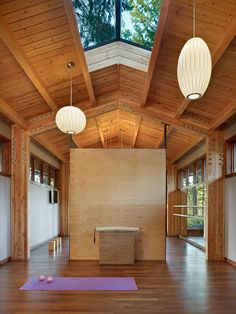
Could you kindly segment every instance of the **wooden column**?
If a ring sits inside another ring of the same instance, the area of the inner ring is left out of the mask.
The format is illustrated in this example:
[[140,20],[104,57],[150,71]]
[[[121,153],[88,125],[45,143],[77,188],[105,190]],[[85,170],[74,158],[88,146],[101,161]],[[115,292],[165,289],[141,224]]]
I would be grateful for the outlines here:
[[206,156],[207,178],[207,184],[208,202],[206,220],[207,227],[206,232],[207,243],[206,258],[209,260],[224,260],[224,171],[223,167],[224,155],[224,139],[222,131],[215,131],[207,140]]
[[60,235],[63,236],[68,236],[69,234],[69,230],[68,211],[68,185],[69,171],[69,167],[67,163],[60,162],[60,178],[59,183],[60,207]]
[[29,259],[30,255],[29,247],[28,230],[28,200],[29,172],[30,150],[30,141],[27,132],[16,125],[12,125],[11,130],[11,258],[14,260],[25,260]]
[[177,222],[177,220],[175,216],[173,216],[175,210],[172,205],[178,204],[177,193],[176,188],[177,190],[177,170],[175,165],[172,165],[168,168],[167,173],[167,222],[167,235],[170,236],[175,236],[177,235],[177,231],[175,227]]

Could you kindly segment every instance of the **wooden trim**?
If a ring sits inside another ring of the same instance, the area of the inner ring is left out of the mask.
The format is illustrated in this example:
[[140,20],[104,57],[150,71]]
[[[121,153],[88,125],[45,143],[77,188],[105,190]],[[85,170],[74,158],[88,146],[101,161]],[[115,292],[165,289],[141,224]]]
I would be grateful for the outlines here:
[[74,13],[72,1],[70,0],[63,0],[66,13],[72,34],[73,35],[74,43],[78,57],[79,58],[86,85],[90,100],[92,105],[95,105],[96,103],[93,87],[89,72],[88,67],[85,56],[83,47],[81,41],[81,39],[77,24],[76,18]]
[[3,41],[15,58],[24,71],[36,88],[43,98],[47,104],[52,110],[56,112],[58,109],[53,99],[50,95],[48,91],[40,77],[30,62],[30,61],[25,54],[23,50],[14,37],[9,28],[7,24],[1,16],[0,17],[0,36]]
[[0,172],[0,176],[9,177],[11,177],[11,175],[3,172]]
[[234,177],[236,176],[236,173],[233,173],[225,175],[225,178],[229,178]]
[[0,112],[2,112],[5,116],[18,125],[25,129],[28,127],[28,124],[25,119],[24,119],[17,113],[13,107],[11,107],[0,95]]
[[11,257],[7,257],[9,258],[6,258],[2,260],[0,260],[0,265],[2,265],[10,261],[11,261]]
[[225,257],[224,256],[224,261],[234,267],[236,267],[236,261],[234,261]]
[[144,84],[144,87],[141,102],[141,107],[145,107],[150,87],[153,75],[157,61],[161,45],[167,19],[171,2],[171,0],[163,0],[160,12],[160,16],[157,27],[157,30],[155,34],[154,42],[151,56],[146,77]]
[[137,117],[137,120],[135,122],[134,132],[133,134],[131,146],[133,149],[135,146],[136,140],[138,135],[140,124],[142,119],[141,117]]
[[[216,64],[227,48],[233,39],[235,35],[236,23],[236,19],[232,16],[232,21],[228,27],[225,32],[225,36],[223,36],[218,44],[213,51],[212,58],[212,70]],[[184,99],[180,105],[177,112],[175,116],[175,118],[179,119],[182,115],[188,106],[191,101],[187,99]],[[216,128],[218,123],[217,119],[212,125],[212,128]],[[220,113],[218,120],[223,120],[224,118]],[[231,105],[230,108],[231,110]]]

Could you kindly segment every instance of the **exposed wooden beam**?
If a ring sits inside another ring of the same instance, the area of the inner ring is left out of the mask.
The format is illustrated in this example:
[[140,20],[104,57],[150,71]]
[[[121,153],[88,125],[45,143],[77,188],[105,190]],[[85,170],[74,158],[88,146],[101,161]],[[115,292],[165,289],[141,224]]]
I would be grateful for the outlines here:
[[[221,57],[235,36],[236,34],[236,20],[233,16],[232,18],[232,22],[229,25],[229,26],[225,32],[224,36],[221,39],[218,44],[213,51],[212,58],[212,69],[216,65],[218,61]],[[177,112],[175,116],[176,119],[179,119],[182,115],[191,101],[187,100],[189,99],[184,99],[179,107]]]
[[233,99],[229,104],[225,106],[225,108],[221,111],[217,117],[213,122],[211,126],[211,130],[213,130],[220,126],[223,123],[232,116],[236,113],[236,99]]
[[0,17],[0,36],[3,41],[7,47],[13,55],[17,61],[29,78],[43,98],[49,107],[55,112],[58,110],[57,106],[53,99],[50,95],[47,89],[44,85],[41,79],[38,74],[35,70],[33,66],[31,65],[30,61],[25,54],[22,48],[21,47],[14,38],[7,24],[1,16]]
[[8,104],[4,99],[0,97],[0,112],[2,112],[5,116],[18,125],[25,129],[29,126],[28,125],[25,119],[22,118],[15,110],[15,109]]
[[57,147],[56,147],[48,141],[48,139],[44,138],[46,137],[42,135],[38,135],[33,138],[38,142],[38,143],[44,147],[60,160],[65,163],[67,162],[67,160],[63,155],[58,149]]
[[72,139],[75,144],[77,147],[78,148],[82,148],[82,147],[79,141],[78,135],[72,135]]
[[73,8],[73,5],[71,0],[63,0],[66,13],[72,34],[73,35],[74,43],[78,57],[79,57],[80,63],[84,77],[86,85],[90,100],[92,105],[95,105],[96,102],[93,88],[92,83],[89,72],[88,67],[85,56],[83,47],[81,41],[80,34],[78,30],[78,27],[75,15]]
[[160,14],[160,18],[158,22],[157,31],[156,30],[154,41],[153,48],[151,56],[149,63],[148,69],[145,80],[143,92],[141,101],[141,105],[143,108],[146,104],[147,99],[152,79],[159,52],[166,23],[168,15],[170,3],[171,3],[171,0],[164,0],[162,3]]
[[133,133],[133,135],[131,143],[131,147],[134,148],[135,146],[136,141],[140,125],[142,119],[140,115],[135,122]]
[[[44,133],[57,127],[55,121],[55,114],[52,112],[48,112],[48,113],[41,115],[36,116],[28,120],[29,124],[28,130],[29,130],[31,136]],[[115,103],[104,104],[88,109],[84,110],[87,119],[98,116],[98,115],[116,110],[119,108],[118,102],[113,102]],[[82,108],[79,104],[75,104],[75,106]]]
[[204,127],[197,127],[193,124],[190,123],[192,122],[183,121],[176,119],[165,113],[155,108],[153,108],[149,106],[145,108],[141,108],[137,103],[120,98],[119,103],[119,107],[120,109],[128,112],[132,112],[143,117],[145,117],[152,120],[165,123],[176,129],[179,129],[186,130],[191,133],[195,134],[199,136],[207,137],[209,134],[209,129],[208,129]]
[[97,118],[95,118],[99,134],[100,138],[103,148],[106,148],[106,146],[104,134],[102,129],[100,125],[99,119]]
[[189,151],[202,141],[203,139],[202,137],[198,137],[196,138],[190,143],[182,150],[177,154],[176,154],[172,160],[170,160],[170,164],[172,164],[180,158]]

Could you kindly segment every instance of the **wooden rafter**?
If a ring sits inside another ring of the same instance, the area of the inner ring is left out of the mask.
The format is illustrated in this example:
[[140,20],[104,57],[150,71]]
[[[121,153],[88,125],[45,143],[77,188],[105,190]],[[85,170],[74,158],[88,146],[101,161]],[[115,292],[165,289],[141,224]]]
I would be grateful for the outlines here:
[[178,119],[176,119],[167,114],[162,111],[155,108],[155,109],[149,106],[145,108],[141,108],[137,103],[120,98],[119,104],[119,108],[124,111],[136,113],[136,114],[149,119],[168,124],[172,127],[176,129],[179,129],[186,130],[191,133],[195,134],[199,136],[207,137],[209,134],[209,129],[208,129],[204,127],[197,127],[193,124],[190,122],[186,121],[182,121]]
[[25,129],[27,129],[28,125],[25,119],[24,119],[11,107],[4,99],[0,97],[0,112],[2,112],[5,116],[18,125]]
[[141,107],[145,107],[150,87],[154,71],[158,56],[161,44],[168,15],[170,3],[171,3],[171,0],[164,0],[161,7],[160,16],[157,29],[154,40],[153,48],[151,56],[149,63],[148,69],[144,85],[144,88],[141,101]]
[[72,33],[77,54],[79,58],[86,85],[90,100],[92,105],[96,104],[94,92],[93,87],[88,68],[83,48],[81,41],[80,34],[78,30],[78,28],[76,18],[74,13],[72,1],[70,0],[63,0],[66,13],[70,27]]
[[[235,36],[236,34],[236,19],[232,17],[232,21],[226,31],[224,37],[222,37],[220,41],[213,51],[212,58],[212,67],[214,67],[225,51]],[[182,115],[191,101],[187,99],[184,99],[179,107],[179,108],[175,116],[176,119],[179,119]]]
[[22,48],[21,47],[14,38],[8,26],[2,17],[0,17],[0,36],[3,41],[7,47],[13,55],[17,61],[29,78],[43,98],[49,107],[50,108],[55,112],[58,110],[57,106],[53,99],[50,95],[47,89],[44,85],[41,79],[36,71],[25,54]]
[[103,131],[99,122],[99,119],[98,118],[94,119],[96,120],[96,122],[100,138],[103,148],[107,148],[106,147],[105,139]]
[[48,140],[44,135],[38,135],[33,138],[38,142],[38,143],[44,147],[54,155],[60,160],[65,163],[67,162],[67,160],[63,155],[58,149],[57,147],[56,147],[52,144]]
[[79,141],[78,135],[72,135],[72,139],[75,144],[77,147],[78,148],[82,148],[82,147]]
[[133,131],[133,135],[131,143],[131,147],[134,148],[135,146],[136,141],[140,125],[142,118],[139,116],[135,122],[134,128]]

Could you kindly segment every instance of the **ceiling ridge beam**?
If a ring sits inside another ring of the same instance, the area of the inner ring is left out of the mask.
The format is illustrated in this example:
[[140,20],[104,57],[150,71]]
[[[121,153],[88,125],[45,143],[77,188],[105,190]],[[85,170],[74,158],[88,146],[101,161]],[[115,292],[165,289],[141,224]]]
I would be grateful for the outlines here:
[[11,106],[0,96],[0,112],[2,112],[5,116],[18,125],[26,129],[28,128],[28,123],[25,119],[21,117],[19,113]]
[[[213,51],[212,56],[212,71],[213,69],[221,57],[224,53],[227,48],[228,47],[235,36],[236,34],[236,18],[232,16],[232,20],[230,24],[225,33],[225,35],[220,41]],[[180,105],[176,114],[175,117],[177,119],[181,118],[181,117],[191,101],[190,100],[185,98]]]
[[93,87],[91,79],[89,72],[88,67],[83,48],[80,35],[77,24],[76,17],[74,13],[72,0],[63,0],[64,5],[68,21],[72,34],[74,40],[74,44],[76,49],[77,55],[78,55],[82,71],[84,76],[85,82],[90,100],[92,105],[95,105],[96,103]]
[[55,113],[58,109],[55,102],[51,96],[50,95],[48,91],[40,77],[32,65],[30,61],[19,44],[17,42],[9,28],[7,24],[1,16],[0,17],[0,36],[3,41],[18,63],[24,71],[37,90],[50,108],[51,108]]
[[151,57],[149,63],[148,69],[145,80],[141,102],[141,107],[145,107],[152,79],[159,53],[161,44],[168,15],[170,5],[172,0],[164,0],[161,7],[160,14],[160,18],[158,22],[157,29],[155,35],[153,47]]

